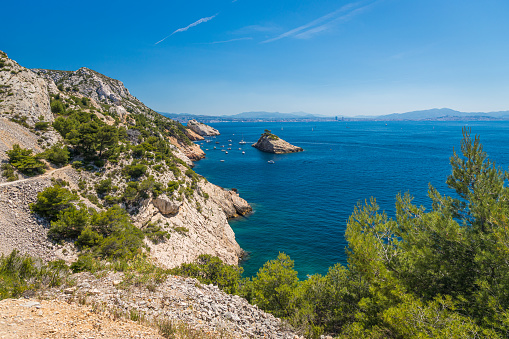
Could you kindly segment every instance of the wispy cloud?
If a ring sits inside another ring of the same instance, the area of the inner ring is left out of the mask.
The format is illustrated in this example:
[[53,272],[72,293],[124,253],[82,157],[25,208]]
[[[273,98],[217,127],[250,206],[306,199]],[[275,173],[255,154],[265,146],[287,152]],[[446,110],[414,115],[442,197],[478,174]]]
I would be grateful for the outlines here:
[[335,24],[346,21],[372,7],[378,0],[367,5],[362,4],[366,2],[356,2],[345,5],[335,11],[329,13],[306,24],[293,29],[273,38],[261,42],[263,43],[270,43],[287,37],[302,38],[300,39],[308,38],[315,34],[330,29]]
[[218,14],[215,14],[215,15],[208,17],[202,18],[196,21],[185,27],[177,29],[172,33],[154,44],[156,45],[162,42],[173,35],[180,32],[184,32],[191,28],[196,26],[202,23],[204,23],[211,20],[215,18]]
[[233,42],[237,41],[250,40],[254,39],[251,37],[245,37],[241,38],[236,38],[228,40],[222,41],[216,41],[208,43],[205,44],[220,44]]

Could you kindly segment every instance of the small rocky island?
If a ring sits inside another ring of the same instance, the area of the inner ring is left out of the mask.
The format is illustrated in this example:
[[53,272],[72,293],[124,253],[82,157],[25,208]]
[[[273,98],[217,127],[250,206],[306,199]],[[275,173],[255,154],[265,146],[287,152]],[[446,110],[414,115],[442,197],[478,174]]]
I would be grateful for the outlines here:
[[300,147],[295,146],[283,140],[277,136],[271,133],[271,131],[266,129],[257,142],[251,146],[264,152],[271,153],[279,154],[300,152],[304,150]]
[[205,124],[201,123],[194,119],[187,121],[187,128],[194,132],[195,133],[201,136],[213,136],[220,135],[220,132],[216,129],[212,127]]

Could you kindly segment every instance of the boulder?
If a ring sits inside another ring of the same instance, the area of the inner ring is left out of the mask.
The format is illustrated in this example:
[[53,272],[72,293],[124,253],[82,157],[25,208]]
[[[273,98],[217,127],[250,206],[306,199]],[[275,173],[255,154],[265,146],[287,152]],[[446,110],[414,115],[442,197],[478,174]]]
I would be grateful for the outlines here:
[[163,194],[152,200],[152,204],[159,210],[161,214],[165,215],[178,213],[179,209],[182,204],[182,202],[175,201],[171,200],[168,196]]

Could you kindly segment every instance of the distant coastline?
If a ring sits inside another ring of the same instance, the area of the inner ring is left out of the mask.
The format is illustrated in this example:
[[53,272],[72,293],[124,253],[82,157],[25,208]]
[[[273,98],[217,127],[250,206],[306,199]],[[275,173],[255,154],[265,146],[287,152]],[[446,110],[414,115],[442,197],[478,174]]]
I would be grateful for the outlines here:
[[353,117],[340,115],[328,116],[316,115],[302,112],[292,113],[266,112],[246,112],[234,115],[211,116],[207,115],[200,115],[188,113],[169,113],[159,112],[160,114],[183,123],[193,119],[203,123],[240,122],[307,122],[330,121],[509,121],[509,111],[485,112],[462,112],[446,108],[442,108],[400,113],[396,113],[387,115],[371,116],[357,116]]

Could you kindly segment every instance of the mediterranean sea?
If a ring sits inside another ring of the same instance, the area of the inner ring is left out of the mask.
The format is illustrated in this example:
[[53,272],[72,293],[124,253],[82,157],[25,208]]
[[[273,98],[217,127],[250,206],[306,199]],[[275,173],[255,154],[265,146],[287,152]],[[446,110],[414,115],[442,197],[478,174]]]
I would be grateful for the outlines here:
[[[357,203],[375,196],[380,207],[390,215],[394,214],[395,197],[400,192],[409,192],[414,198],[414,204],[430,207],[430,201],[427,197],[428,183],[434,185],[442,194],[453,195],[444,182],[451,173],[450,158],[455,148],[459,152],[463,126],[470,127],[473,135],[478,133],[487,155],[505,170],[509,165],[509,122],[338,122],[289,122],[223,123],[209,124],[222,133],[209,143],[197,142],[206,151],[206,158],[196,163],[195,171],[214,183],[226,188],[237,188],[242,198],[250,203],[255,211],[250,215],[230,221],[238,242],[249,255],[242,264],[245,276],[253,276],[266,261],[276,258],[279,252],[284,252],[292,258],[301,280],[309,274],[325,274],[330,267],[337,263],[347,264],[345,250],[347,246],[344,235],[348,219]],[[304,152],[280,155],[264,153],[252,147],[266,128],[292,144],[304,148]],[[242,139],[248,144],[239,144]]]

